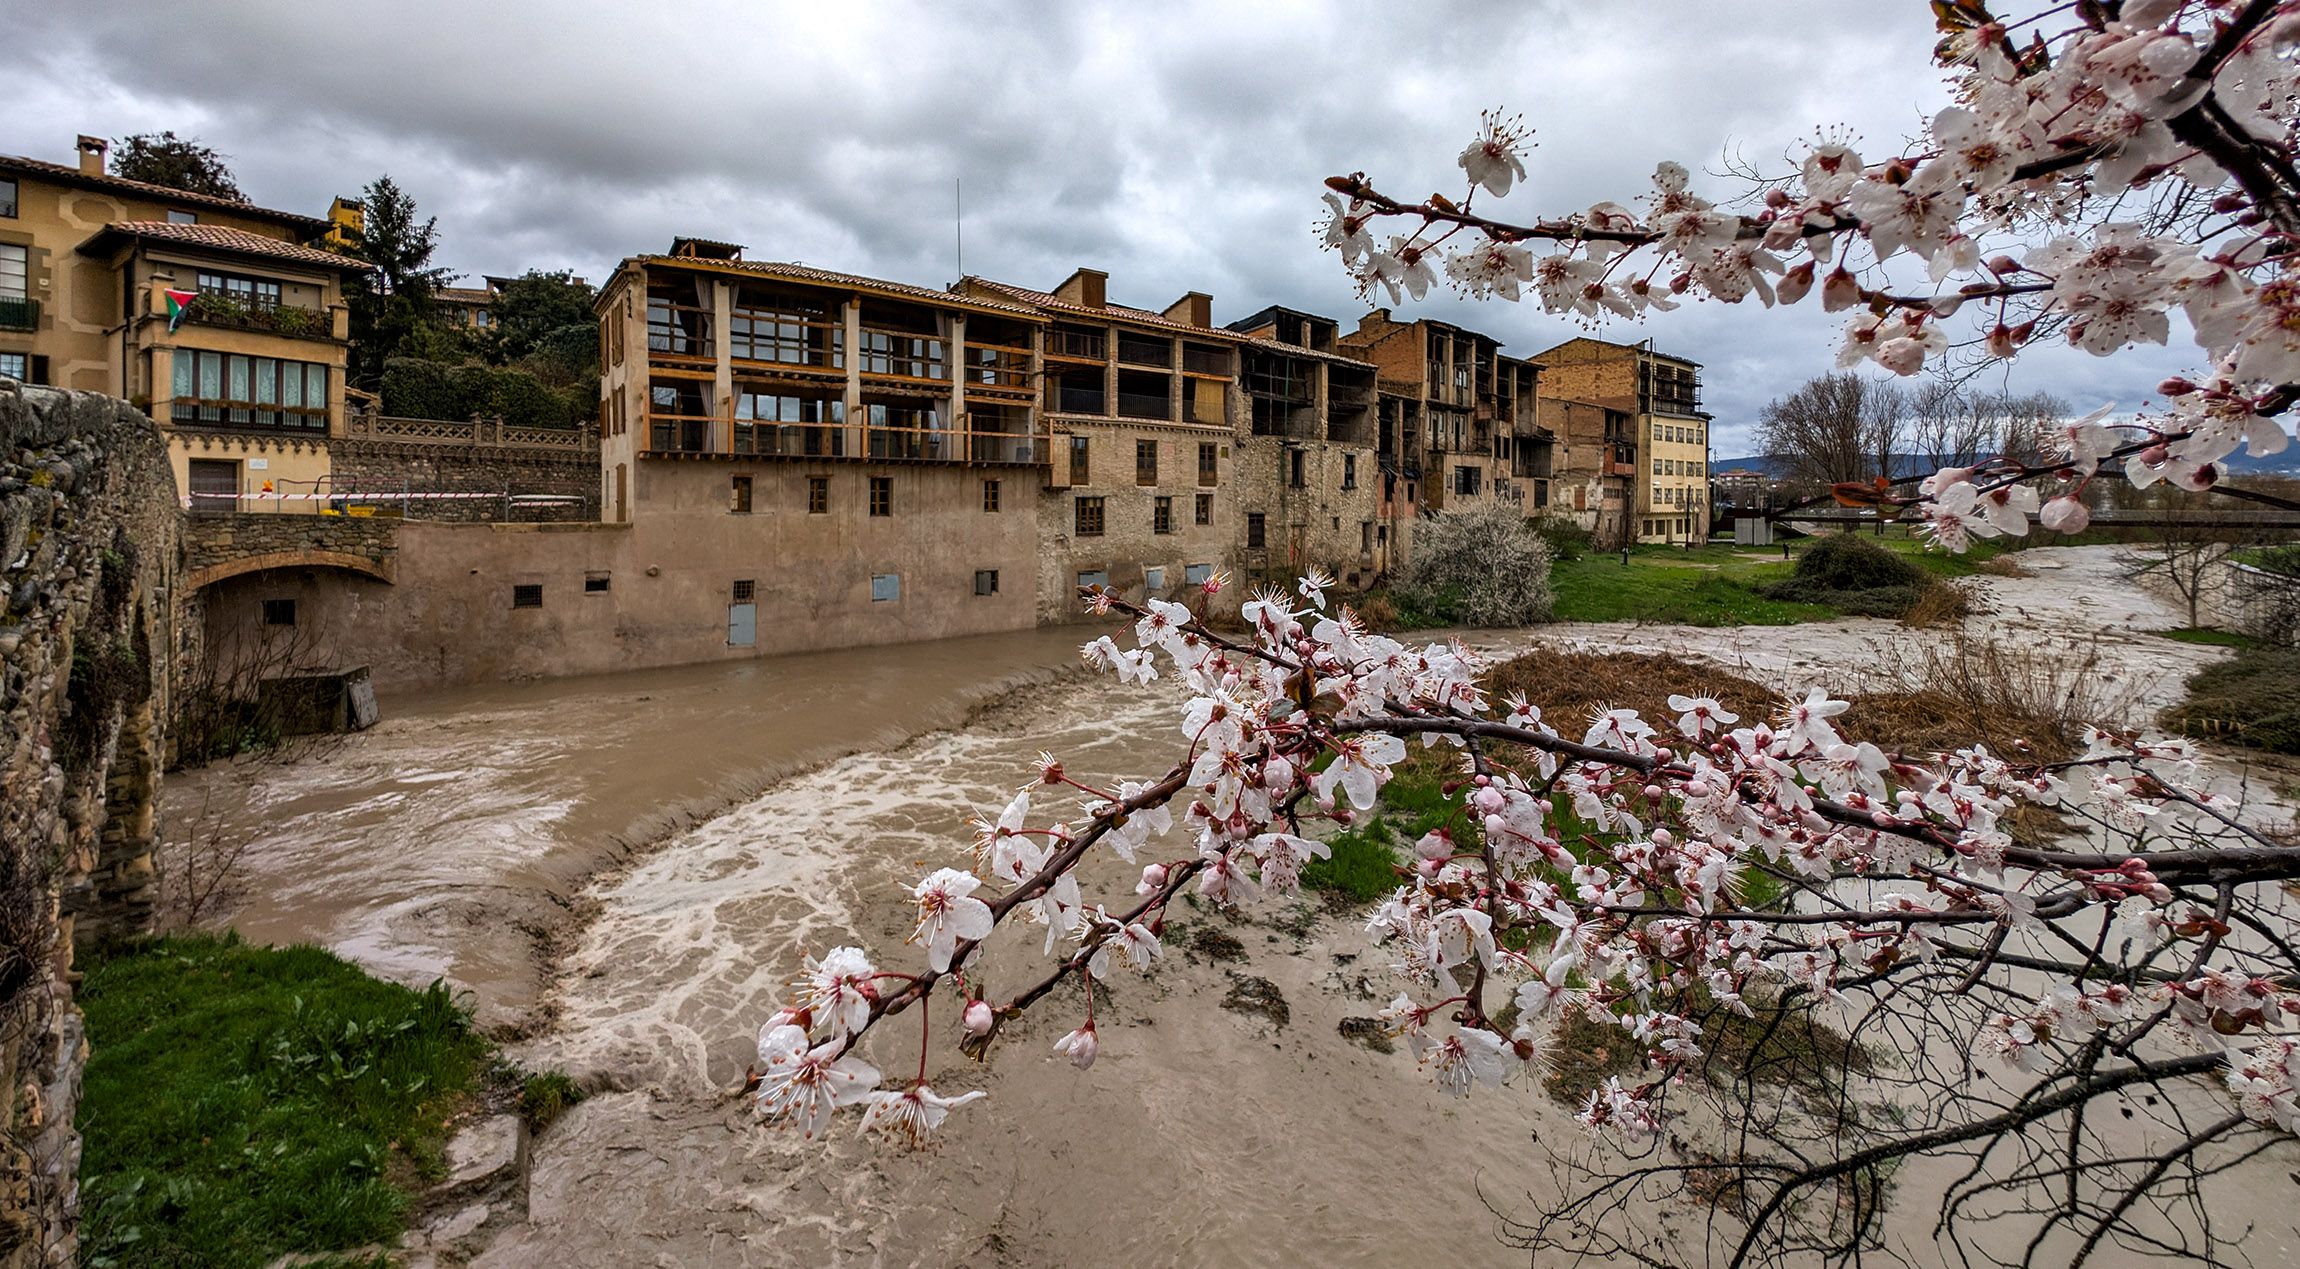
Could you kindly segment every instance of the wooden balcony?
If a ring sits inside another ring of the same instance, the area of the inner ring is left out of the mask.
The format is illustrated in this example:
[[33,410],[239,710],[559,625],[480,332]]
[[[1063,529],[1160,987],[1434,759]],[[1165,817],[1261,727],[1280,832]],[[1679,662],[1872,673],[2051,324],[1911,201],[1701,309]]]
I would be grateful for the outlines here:
[[640,436],[642,456],[669,458],[889,462],[977,466],[1036,466],[1047,462],[1046,434],[973,429],[964,418],[956,426],[930,429],[898,428],[847,423],[783,423],[718,416],[648,413]]

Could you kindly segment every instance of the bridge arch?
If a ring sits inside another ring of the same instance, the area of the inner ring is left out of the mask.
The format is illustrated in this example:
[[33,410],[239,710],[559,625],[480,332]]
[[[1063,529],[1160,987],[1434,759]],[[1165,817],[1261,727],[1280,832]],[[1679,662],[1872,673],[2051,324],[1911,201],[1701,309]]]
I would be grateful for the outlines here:
[[396,582],[390,562],[348,552],[315,548],[306,548],[257,553],[218,561],[193,570],[185,578],[186,591],[195,592],[227,579],[252,573],[275,570],[325,568],[345,571],[387,584]]

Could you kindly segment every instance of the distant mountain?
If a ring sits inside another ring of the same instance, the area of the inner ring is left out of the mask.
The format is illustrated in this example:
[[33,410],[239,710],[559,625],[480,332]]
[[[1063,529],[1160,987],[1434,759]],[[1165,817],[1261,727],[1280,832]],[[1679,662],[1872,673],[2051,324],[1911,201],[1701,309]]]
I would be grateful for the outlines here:
[[[2300,444],[2276,454],[2260,457],[2242,453],[2230,457],[2224,464],[2229,471],[2239,474],[2300,474]],[[1713,461],[1711,465],[1712,476],[1734,470],[1755,470],[1776,478],[1787,470],[1788,463],[1768,456],[1752,455]],[[1895,478],[1926,475],[1932,468],[1932,463],[1918,454],[1894,455]]]

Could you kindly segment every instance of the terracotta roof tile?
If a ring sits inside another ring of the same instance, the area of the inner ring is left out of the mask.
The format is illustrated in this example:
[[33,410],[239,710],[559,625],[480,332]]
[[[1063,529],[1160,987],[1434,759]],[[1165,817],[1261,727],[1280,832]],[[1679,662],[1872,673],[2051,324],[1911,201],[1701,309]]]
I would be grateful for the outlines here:
[[1108,304],[1100,308],[1072,303],[1050,293],[970,275],[963,282],[976,283],[1011,297],[1024,304],[1050,312],[1101,318],[1123,323],[1153,326],[1225,342],[1252,342],[1249,336],[1223,328],[1201,327],[1167,317],[1157,312],[1115,304]]
[[91,249],[116,237],[180,244],[240,254],[261,256],[329,269],[363,271],[373,266],[354,258],[223,226],[166,222],[112,222],[80,247],[82,254],[97,254]]
[[182,190],[171,187],[104,174],[92,175],[81,172],[77,167],[12,155],[0,155],[0,171],[16,171],[90,188],[111,189],[152,199],[227,210],[240,214],[306,227],[312,237],[328,229],[330,222],[322,218],[260,207],[244,200]]

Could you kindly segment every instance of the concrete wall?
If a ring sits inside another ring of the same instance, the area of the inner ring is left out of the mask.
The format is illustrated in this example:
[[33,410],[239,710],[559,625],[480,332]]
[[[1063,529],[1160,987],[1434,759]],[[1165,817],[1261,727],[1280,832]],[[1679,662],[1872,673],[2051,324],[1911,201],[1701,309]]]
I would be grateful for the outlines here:
[[0,384],[0,561],[7,598],[0,620],[0,1123],[0,1268],[72,1264],[76,1256],[78,1137],[73,1125],[86,1049],[78,1009],[72,1004],[73,944],[148,931],[157,888],[155,805],[168,706],[168,669],[178,648],[173,612],[179,556],[178,513],[164,445],[153,423],[124,402],[101,396]]

